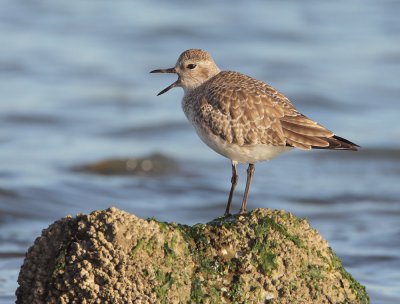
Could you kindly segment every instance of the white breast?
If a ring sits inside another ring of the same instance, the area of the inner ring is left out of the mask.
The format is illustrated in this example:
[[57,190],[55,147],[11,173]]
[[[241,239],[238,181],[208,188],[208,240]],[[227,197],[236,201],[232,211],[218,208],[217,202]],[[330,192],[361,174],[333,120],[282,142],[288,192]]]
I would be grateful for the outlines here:
[[262,161],[266,161],[270,160],[284,152],[288,151],[294,148],[290,147],[284,146],[274,146],[261,144],[251,145],[246,145],[240,146],[236,144],[231,144],[210,132],[209,130],[205,130],[200,126],[193,124],[195,128],[197,133],[204,143],[208,145],[212,149],[218,153],[234,161],[237,161],[243,163],[254,163]]

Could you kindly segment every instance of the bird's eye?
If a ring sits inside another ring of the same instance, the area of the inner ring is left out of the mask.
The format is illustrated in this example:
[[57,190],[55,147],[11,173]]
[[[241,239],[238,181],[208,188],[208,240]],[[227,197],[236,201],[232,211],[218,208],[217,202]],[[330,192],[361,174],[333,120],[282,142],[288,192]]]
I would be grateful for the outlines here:
[[194,69],[196,66],[196,64],[188,64],[187,67],[189,69]]

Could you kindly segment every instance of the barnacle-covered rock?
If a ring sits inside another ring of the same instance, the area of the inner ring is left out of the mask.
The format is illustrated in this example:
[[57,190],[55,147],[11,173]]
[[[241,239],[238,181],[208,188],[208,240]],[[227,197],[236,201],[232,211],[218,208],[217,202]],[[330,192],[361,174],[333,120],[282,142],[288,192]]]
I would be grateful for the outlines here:
[[90,214],[63,218],[47,228],[28,251],[18,279],[17,303],[370,303],[364,287],[357,283],[344,268],[325,240],[307,222],[283,211],[257,209],[245,215],[219,218],[209,223],[191,226],[161,222],[151,219],[144,220],[115,208],[97,211]]

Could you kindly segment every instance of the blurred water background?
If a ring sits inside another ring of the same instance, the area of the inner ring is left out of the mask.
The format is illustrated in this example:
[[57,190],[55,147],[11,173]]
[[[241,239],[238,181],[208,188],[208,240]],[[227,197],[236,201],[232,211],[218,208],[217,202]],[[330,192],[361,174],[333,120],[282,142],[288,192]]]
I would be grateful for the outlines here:
[[[270,162],[257,165],[249,203],[250,208],[258,207],[284,209],[309,220],[329,242],[341,258],[349,272],[366,287],[374,303],[400,303],[400,127],[399,123],[400,107],[400,2],[364,0],[315,1],[218,1],[187,2],[183,1],[26,1],[2,0],[0,12],[0,303],[13,303],[19,269],[25,252],[42,230],[60,217],[115,206],[140,216],[187,223],[207,222],[223,213],[230,185],[230,162],[212,151],[199,140],[180,109],[181,89],[175,89],[157,98],[156,93],[177,79],[174,75],[156,75],[147,73],[152,69],[172,67],[181,52],[189,48],[202,48],[208,50],[222,69],[237,70],[267,82],[286,94],[303,113],[363,147],[360,152],[299,151],[291,152]],[[85,165],[115,158],[132,158],[128,165],[133,175],[106,175],[85,173]],[[240,185],[234,199],[234,210],[238,210],[244,187],[246,166],[240,166]],[[153,152],[162,169],[154,171]]]

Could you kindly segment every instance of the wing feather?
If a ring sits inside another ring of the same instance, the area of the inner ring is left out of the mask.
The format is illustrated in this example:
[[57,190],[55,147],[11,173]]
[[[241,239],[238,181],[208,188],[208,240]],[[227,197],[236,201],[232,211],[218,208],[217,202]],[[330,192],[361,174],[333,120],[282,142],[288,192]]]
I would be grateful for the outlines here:
[[261,144],[277,146],[291,146],[307,150],[313,148],[344,149],[350,149],[350,144],[336,138],[334,133],[298,112],[289,100],[284,95],[268,85],[251,77],[235,72],[221,72],[203,85],[194,94],[200,96],[200,102],[194,104],[199,108],[193,110],[198,114],[196,119],[201,120],[202,124],[208,126],[209,130],[229,143],[237,144],[241,146],[246,145]]

